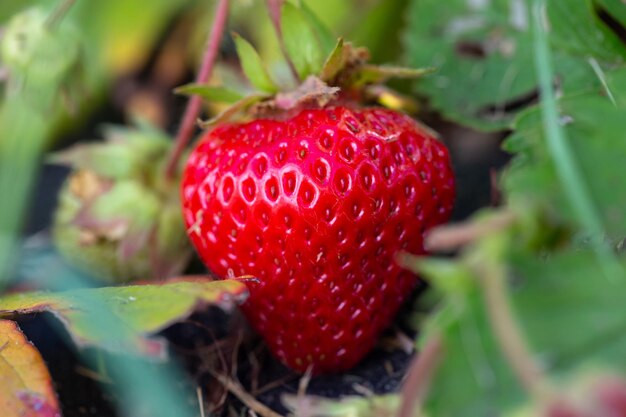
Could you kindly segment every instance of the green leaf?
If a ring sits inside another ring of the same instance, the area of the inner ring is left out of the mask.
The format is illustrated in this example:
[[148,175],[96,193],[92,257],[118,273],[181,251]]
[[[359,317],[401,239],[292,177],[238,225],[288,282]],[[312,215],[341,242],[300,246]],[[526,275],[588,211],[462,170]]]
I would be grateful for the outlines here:
[[[593,202],[601,216],[604,229],[612,239],[622,239],[626,234],[626,190],[623,186],[623,157],[626,153],[626,143],[622,140],[619,132],[623,131],[623,115],[626,110],[626,68],[605,75],[606,84],[616,104],[612,102],[607,93],[601,90],[590,93],[565,96],[558,101],[565,133]],[[552,208],[553,215],[573,224],[579,223],[558,180],[554,164],[549,154],[538,108],[532,109],[521,115],[516,124],[516,133],[506,141],[506,148],[519,154],[503,177],[504,188],[510,197],[517,200],[532,199],[543,207]]]
[[278,91],[278,87],[272,80],[267,70],[258,53],[250,43],[239,35],[233,32],[233,39],[234,39],[237,51],[244,73],[253,86],[262,91],[270,93],[274,93]]
[[[590,56],[607,64],[622,64],[626,55],[626,48],[617,35],[604,25],[596,15],[591,0],[581,0],[574,5],[563,2],[553,1],[547,2],[547,11],[551,29],[551,42],[556,49],[584,57]],[[620,6],[624,10],[624,3]]]
[[325,82],[327,82],[333,79],[341,69],[345,66],[347,57],[345,51],[343,38],[339,38],[335,46],[327,58],[324,64],[320,73],[320,79]]
[[490,332],[484,312],[483,300],[478,292],[474,292],[466,302],[462,316],[457,315],[452,323],[449,318],[453,307],[448,305],[431,318],[430,322],[438,322],[444,324],[445,356],[436,373],[424,405],[425,411],[430,415],[441,417],[471,417],[489,415],[496,410],[502,411],[523,398],[518,384],[512,376]]
[[[516,284],[510,288],[510,295],[516,315],[535,355],[536,359],[553,378],[560,378],[576,372],[583,363],[590,362],[625,372],[626,364],[623,359],[626,354],[626,317],[623,313],[623,294],[626,289],[626,281],[610,283],[601,278],[602,268],[591,251],[570,250],[553,256],[539,258],[524,253],[514,256],[511,267]],[[499,345],[495,340],[488,321],[482,292],[477,291],[468,294],[464,311],[452,325],[446,319],[445,337],[446,355],[434,380],[424,408],[429,415],[447,417],[470,417],[499,414],[523,404],[526,400],[526,396],[501,353]],[[437,315],[430,320],[438,320]]]
[[304,0],[300,0],[299,5],[303,15],[313,29],[318,40],[322,51],[323,56],[328,55],[333,49],[336,42],[336,38],[327,27],[310,8]]
[[[184,278],[170,280],[163,283],[75,290],[63,292],[39,292],[10,295],[0,298],[0,315],[27,314],[38,312],[51,312],[61,321],[79,346],[96,346],[116,352],[122,352],[126,349],[137,349],[141,352],[155,356],[161,356],[165,353],[163,341],[155,339],[147,339],[142,336],[160,331],[174,322],[185,318],[196,309],[209,304],[214,304],[226,308],[243,299],[246,295],[246,287],[242,282],[233,280],[213,281],[201,278]],[[106,317],[111,314],[123,324],[127,338],[112,337],[107,331]]]
[[223,122],[228,120],[237,114],[244,112],[252,106],[257,103],[269,97],[267,94],[251,94],[234,103],[229,107],[214,117],[206,121],[200,123],[201,127],[207,128],[216,124],[217,123]]
[[81,144],[64,151],[53,154],[47,159],[51,163],[65,165],[80,169],[90,169],[103,176],[109,178],[130,178],[137,170],[138,161],[136,156],[128,146],[109,144],[93,144],[89,145]]
[[[404,51],[402,45],[401,39],[405,30],[406,23],[404,18],[409,0],[387,0],[375,2],[372,4],[363,16],[356,17],[359,22],[347,37],[356,45],[366,46],[372,57],[371,61],[380,63],[387,62],[397,62]],[[398,16],[404,16],[400,20]]]
[[391,78],[406,78],[411,79],[418,78],[436,71],[436,68],[411,68],[390,66],[363,65],[359,69],[356,75],[355,85],[359,86],[360,85],[381,83]]
[[75,145],[65,150],[51,154],[47,159],[51,163],[66,165],[75,169],[87,169],[107,178],[114,179],[136,179],[144,182],[152,173],[155,167],[159,165],[167,154],[171,146],[171,139],[168,135],[145,122],[137,121],[137,128],[117,125],[105,125],[104,130],[105,142],[85,143]]
[[325,56],[323,48],[315,34],[315,30],[304,15],[302,11],[289,2],[285,2],[281,12],[281,25],[282,35],[286,51],[298,74],[301,79],[305,79],[309,75],[315,74],[320,71],[324,61]]
[[626,26],[626,9],[624,6],[624,2],[620,0],[595,0],[594,4],[597,11],[605,12],[609,16],[623,26]]
[[243,95],[238,92],[222,87],[215,87],[204,84],[191,83],[179,87],[174,90],[174,93],[188,95],[197,95],[211,102],[216,102],[233,103],[243,98]]
[[[623,293],[626,289],[626,280],[607,281],[602,275],[602,266],[591,251],[572,249],[545,259],[522,255],[512,260],[514,269],[523,279],[519,284],[519,290],[513,293],[513,302],[519,314],[520,319],[528,332],[531,343],[549,369],[557,373],[575,369],[583,359],[612,366],[622,372],[626,371],[626,364],[623,359],[626,353],[626,317],[623,313]],[[623,258],[620,267],[625,267]]]
[[[508,127],[519,113],[536,101],[537,79],[532,65],[533,51],[529,10],[525,1],[495,0],[487,3],[456,0],[445,2],[434,0],[412,0],[408,16],[408,28],[405,38],[408,64],[414,67],[433,66],[438,68],[437,73],[416,83],[416,91],[429,97],[433,106],[450,119],[481,130],[496,130]],[[623,62],[625,47],[596,15],[589,0],[571,3],[554,1],[548,2],[549,40],[554,46],[555,73],[563,91],[578,92],[598,86],[598,80],[591,63],[595,60],[603,70]]]
[[[515,112],[506,111],[510,103],[526,98],[534,91],[536,84],[535,73],[529,65],[532,61],[532,47],[525,6],[525,2],[512,2],[508,0],[496,0],[488,3],[457,0],[443,2],[436,0],[412,0],[408,15],[408,31],[405,36],[408,62],[411,67],[438,67],[437,75],[422,80],[416,85],[417,91],[430,97],[434,106],[452,119],[479,129],[490,130],[500,129],[510,124]],[[510,16],[512,4],[521,5],[521,9],[514,19]]]
[[476,283],[471,273],[469,272],[467,267],[453,260],[431,257],[409,256],[401,258],[401,264],[407,268],[412,270],[422,276],[441,293],[451,297],[463,298],[474,290]]

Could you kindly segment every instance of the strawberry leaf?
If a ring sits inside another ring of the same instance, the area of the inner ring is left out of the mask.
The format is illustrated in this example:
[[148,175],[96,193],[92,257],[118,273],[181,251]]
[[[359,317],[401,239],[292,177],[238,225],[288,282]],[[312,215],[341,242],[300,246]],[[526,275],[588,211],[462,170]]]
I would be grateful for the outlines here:
[[324,106],[335,97],[339,91],[339,87],[330,87],[315,76],[309,76],[298,88],[292,91],[278,94],[273,101],[273,105],[282,110],[290,110],[295,108],[304,103],[315,102],[320,106]]
[[624,3],[620,0],[595,0],[594,5],[599,13],[600,12],[604,11],[618,22],[623,26],[626,25],[626,8],[624,8]]
[[113,125],[106,126],[105,134],[106,142],[79,144],[63,151],[52,154],[47,160],[52,163],[66,165],[76,169],[86,169],[94,172],[108,179],[125,179],[150,176],[155,164],[165,156],[171,144],[169,136],[163,132],[145,123],[137,123],[137,128],[129,128]]
[[239,35],[233,32],[233,39],[234,39],[237,51],[244,73],[253,86],[262,91],[269,93],[274,93],[278,91],[278,87],[272,80],[265,66],[258,53],[250,43]]
[[[610,283],[600,278],[602,267],[591,251],[570,250],[550,257],[519,254],[512,260],[511,266],[516,285],[509,290],[515,312],[543,368],[553,376],[558,377],[577,372],[582,361],[589,361],[626,372],[623,358],[626,353],[626,338],[622,335],[626,320],[623,314],[623,293],[626,289],[626,281]],[[487,320],[484,297],[480,291],[466,291],[461,303],[458,292],[446,295],[437,313],[429,319],[428,327],[438,329],[445,338],[445,356],[432,384],[431,390],[425,403],[425,410],[429,415],[462,417],[467,416],[488,415],[494,410],[501,412],[515,407],[524,401],[525,395],[503,355]],[[442,274],[439,278],[444,281],[450,268],[430,270]],[[431,332],[422,337],[429,338]]]
[[435,72],[435,68],[412,68],[389,66],[363,65],[359,69],[355,76],[355,86],[361,86],[367,84],[371,84],[382,83],[391,78],[418,78],[431,73]]
[[213,126],[218,123],[226,121],[233,117],[237,114],[245,111],[255,104],[269,97],[269,95],[265,94],[252,94],[247,96],[236,102],[216,116],[206,121],[202,121],[200,124],[201,127],[206,128]]
[[606,26],[601,24],[595,13],[593,3],[589,0],[579,1],[575,8],[561,2],[548,2],[547,7],[548,16],[552,29],[551,41],[557,49],[584,57],[592,56],[596,59],[607,64],[622,64],[626,55],[626,48],[617,35]]
[[281,27],[282,35],[288,58],[293,63],[300,78],[304,79],[309,75],[318,73],[320,71],[324,61],[324,51],[315,33],[314,29],[301,10],[289,2],[285,2],[282,9],[281,22]]
[[330,53],[333,49],[336,42],[336,38],[328,28],[310,8],[304,0],[300,0],[299,5],[303,15],[313,29],[320,44],[321,49],[324,56]]
[[[608,73],[605,80],[608,90],[565,96],[558,100],[565,131],[579,168],[583,174],[595,205],[599,208],[606,234],[614,239],[622,239],[626,234],[626,216],[623,208],[626,204],[626,190],[617,184],[623,184],[621,169],[623,162],[621,155],[626,154],[626,144],[614,133],[623,130],[623,113],[626,109],[626,69]],[[559,182],[553,162],[549,155],[538,109],[533,109],[522,114],[516,124],[516,133],[508,139],[505,146],[510,151],[517,151],[519,155],[505,175],[503,183],[506,190],[513,199],[530,199],[554,210],[552,214],[574,224],[578,223]],[[611,101],[606,91],[610,92],[615,104]]]
[[[526,1],[497,0],[489,3],[458,0],[443,2],[435,0],[413,0],[409,12],[409,27],[406,35],[407,61],[413,67],[434,66],[439,69],[434,76],[422,79],[416,85],[416,91],[429,97],[433,106],[453,120],[481,130],[498,130],[508,127],[520,112],[536,101],[537,81],[535,73],[528,65],[533,61],[531,32],[529,28],[529,9]],[[598,87],[597,73],[590,64],[594,59],[602,69],[623,62],[625,47],[597,16],[589,0],[572,3],[547,2],[547,16],[551,29],[549,33],[550,41],[555,47],[555,70],[558,81],[564,91],[575,92]]]
[[411,67],[435,66],[439,69],[435,76],[423,79],[416,85],[417,91],[430,97],[434,106],[452,119],[474,127],[487,130],[500,129],[508,125],[514,116],[503,110],[509,102],[519,100],[531,94],[536,86],[535,73],[527,67],[532,60],[532,47],[525,2],[512,2],[521,5],[521,13],[516,13],[516,19],[509,19],[511,1],[499,0],[488,3],[459,0],[444,2],[436,0],[413,0],[408,14],[409,27],[406,35],[407,61]]
[[[349,39],[356,45],[366,45],[371,54],[372,62],[397,62],[400,56],[405,52],[401,40],[403,31],[406,29],[405,18],[409,0],[386,0],[373,3],[359,19],[359,23],[350,34]],[[397,18],[402,15],[402,22]]]
[[320,79],[325,82],[332,80],[344,67],[347,61],[347,56],[346,51],[344,47],[344,42],[343,38],[339,38],[335,46],[327,57],[325,62],[320,73]]
[[201,84],[191,83],[179,87],[174,90],[174,93],[186,95],[197,95],[208,101],[213,102],[234,103],[243,98],[243,95],[237,92],[224,87],[217,87]]
[[[97,346],[114,352],[135,351],[157,357],[162,357],[166,354],[164,342],[157,339],[146,339],[145,335],[156,333],[176,321],[184,319],[195,310],[211,303],[227,309],[246,296],[246,288],[242,282],[233,280],[213,281],[198,277],[188,278],[174,279],[157,284],[150,284],[75,290],[60,292],[36,292],[11,295],[0,298],[0,315],[25,314],[36,312],[51,312],[63,323],[78,346]],[[121,338],[119,332],[107,332],[112,328],[107,323],[106,317],[118,319],[124,331]]]
[[47,368],[39,352],[25,337],[15,322],[7,320],[0,320],[0,367],[0,405],[3,417],[56,417],[60,416],[59,404],[54,391],[51,378]]

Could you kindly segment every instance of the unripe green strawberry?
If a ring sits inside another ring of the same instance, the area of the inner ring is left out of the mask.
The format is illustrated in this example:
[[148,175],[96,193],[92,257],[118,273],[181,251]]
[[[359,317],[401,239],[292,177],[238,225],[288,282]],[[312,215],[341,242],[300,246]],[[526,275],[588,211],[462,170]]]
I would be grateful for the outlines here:
[[76,168],[70,175],[59,196],[59,203],[55,216],[53,231],[54,242],[59,251],[70,264],[92,276],[111,282],[119,282],[137,279],[160,279],[180,273],[189,259],[190,249],[179,207],[176,181],[167,182],[162,174],[162,167],[170,146],[170,140],[160,132],[143,127],[143,130],[110,129],[107,143],[81,145],[54,158],[58,162],[68,163]]

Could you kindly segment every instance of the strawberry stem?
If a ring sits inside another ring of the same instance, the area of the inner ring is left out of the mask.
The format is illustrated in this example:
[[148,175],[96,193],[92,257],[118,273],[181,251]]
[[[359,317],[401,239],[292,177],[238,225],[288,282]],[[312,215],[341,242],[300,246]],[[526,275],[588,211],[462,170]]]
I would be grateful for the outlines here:
[[73,5],[75,4],[76,0],[62,0],[52,12],[48,17],[46,21],[45,20],[45,25],[47,29],[52,30],[59,24],[66,15]]
[[266,0],[267,9],[278,39],[282,54],[285,58],[292,75],[298,84],[301,80],[301,79],[295,66],[286,49],[284,41],[282,34],[281,23],[281,10],[284,0]]
[[437,333],[430,336],[425,345],[417,355],[409,369],[406,379],[401,392],[401,401],[397,416],[400,417],[407,417],[414,416],[416,408],[420,406],[426,394],[427,388],[435,373],[444,355],[444,344],[442,335]]
[[[174,178],[179,160],[182,154],[193,134],[196,126],[196,122],[202,106],[202,97],[195,95],[189,98],[175,141],[174,145],[167,162],[165,170],[165,177],[170,180]],[[207,40],[207,45],[200,69],[196,79],[196,83],[201,84],[206,83],[209,79],[213,71],[214,65],[216,61],[227,20],[229,7],[229,0],[219,0],[215,13],[213,24]]]
[[528,393],[541,402],[547,398],[551,389],[547,377],[544,372],[536,362],[528,345],[519,324],[514,316],[508,296],[506,285],[506,275],[505,266],[497,260],[489,259],[480,269],[481,280],[487,309],[487,315],[497,341],[503,353],[519,381]]

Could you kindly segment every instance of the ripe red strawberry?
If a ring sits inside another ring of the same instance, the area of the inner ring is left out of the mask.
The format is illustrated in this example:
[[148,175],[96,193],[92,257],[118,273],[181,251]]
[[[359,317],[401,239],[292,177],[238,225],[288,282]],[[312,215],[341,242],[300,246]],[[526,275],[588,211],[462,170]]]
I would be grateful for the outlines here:
[[257,276],[260,282],[250,285],[250,297],[242,307],[252,325],[264,337],[274,354],[293,369],[304,371],[312,364],[314,373],[335,372],[350,368],[368,352],[419,279],[394,263],[394,256],[399,250],[423,254],[423,233],[429,228],[446,221],[451,213],[454,196],[454,180],[446,148],[434,137],[432,132],[401,113],[384,109],[355,109],[340,107],[304,110],[285,120],[262,119],[240,124],[223,124],[208,132],[190,155],[184,174],[182,193],[184,212],[189,234],[201,258],[219,278],[247,274]]

